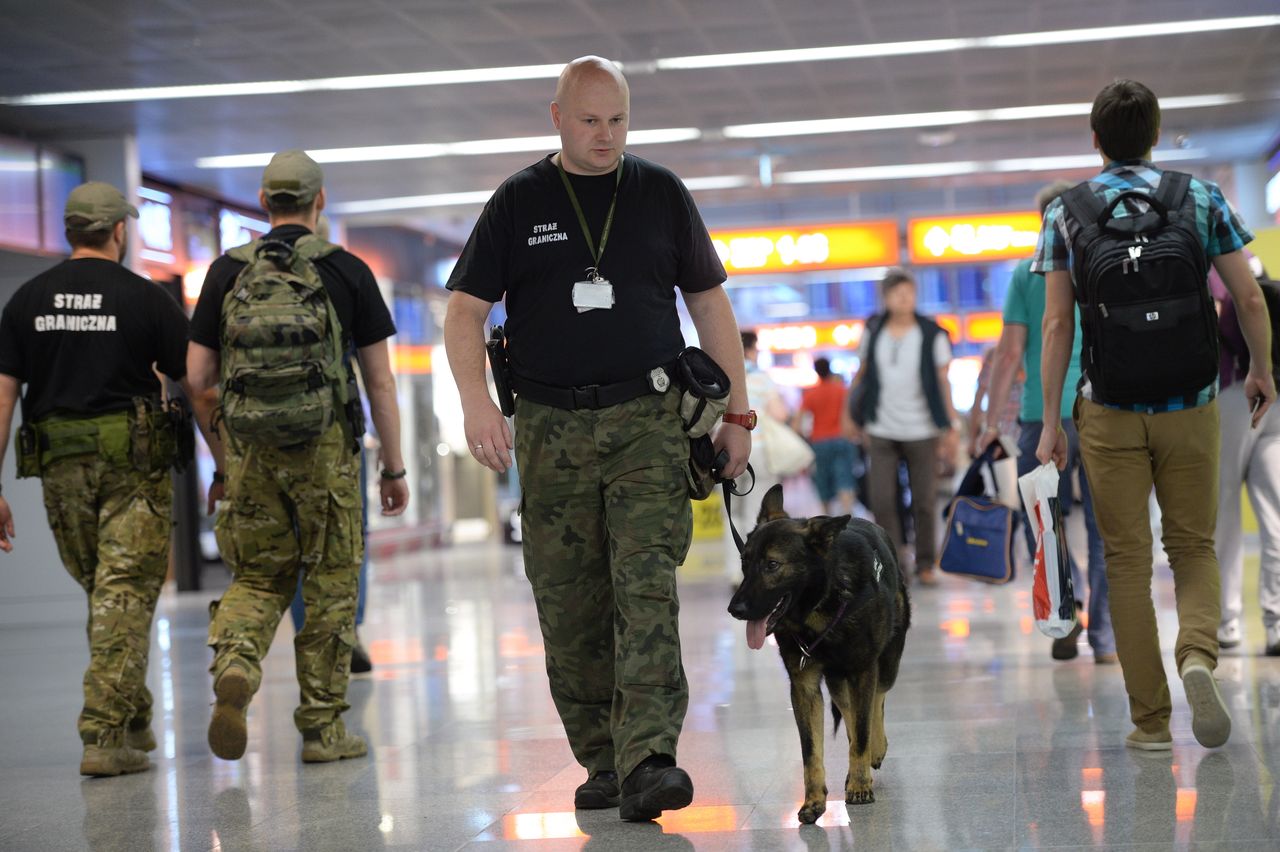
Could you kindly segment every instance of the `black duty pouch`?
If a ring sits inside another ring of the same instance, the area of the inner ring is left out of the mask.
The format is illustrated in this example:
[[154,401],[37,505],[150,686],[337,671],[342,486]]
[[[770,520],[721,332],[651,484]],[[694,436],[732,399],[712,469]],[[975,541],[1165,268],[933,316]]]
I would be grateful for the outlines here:
[[710,435],[705,435],[690,439],[690,456],[688,464],[688,481],[691,499],[705,501],[715,489],[720,480],[719,471],[728,461],[727,451],[723,449],[717,457]]
[[686,347],[677,358],[674,379],[682,391],[679,409],[683,428],[691,439],[707,435],[725,413],[730,389],[730,379],[721,367],[704,351],[696,347]]
[[179,473],[185,472],[195,456],[195,438],[193,414],[185,399],[177,398],[168,401],[165,407],[167,418],[174,437],[175,451],[172,466]]
[[492,327],[490,338],[485,344],[497,394],[499,407],[503,415],[509,417],[515,414],[515,399],[512,387],[511,372],[504,329],[500,324]]
[[17,457],[16,476],[22,478],[39,477],[41,473],[39,441],[35,427],[25,422],[18,430]]

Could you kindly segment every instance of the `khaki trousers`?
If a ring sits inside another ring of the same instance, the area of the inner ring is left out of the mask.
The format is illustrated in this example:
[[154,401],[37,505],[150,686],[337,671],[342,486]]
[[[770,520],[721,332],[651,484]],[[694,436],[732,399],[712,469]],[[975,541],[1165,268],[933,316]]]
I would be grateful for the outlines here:
[[1153,486],[1163,515],[1163,542],[1174,576],[1179,629],[1174,653],[1179,670],[1189,656],[1200,656],[1212,669],[1218,658],[1217,628],[1220,614],[1220,581],[1214,542],[1218,500],[1219,416],[1217,401],[1192,409],[1152,414],[1111,409],[1080,398],[1076,403],[1075,416],[1082,456],[1093,497],[1095,517],[1104,542],[1112,624],[1134,724],[1145,732],[1167,732],[1171,709],[1170,693],[1162,662],[1151,588],[1153,569],[1148,497]]

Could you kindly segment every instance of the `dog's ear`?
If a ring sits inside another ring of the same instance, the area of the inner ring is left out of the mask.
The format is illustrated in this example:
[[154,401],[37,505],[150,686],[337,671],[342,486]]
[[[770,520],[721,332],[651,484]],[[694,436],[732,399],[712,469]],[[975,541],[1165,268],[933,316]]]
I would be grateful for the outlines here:
[[770,521],[788,517],[783,507],[783,490],[781,484],[774,484],[764,496],[757,520],[757,525],[761,525]]
[[851,516],[845,515],[834,517],[817,516],[808,520],[805,527],[805,537],[808,544],[821,551],[828,551],[833,545],[836,537],[845,529],[849,522]]

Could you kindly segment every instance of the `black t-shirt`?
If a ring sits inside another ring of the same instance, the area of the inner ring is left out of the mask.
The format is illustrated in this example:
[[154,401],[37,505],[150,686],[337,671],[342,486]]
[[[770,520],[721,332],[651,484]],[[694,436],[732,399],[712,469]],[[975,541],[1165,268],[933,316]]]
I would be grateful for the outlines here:
[[493,303],[506,297],[508,339],[513,370],[517,376],[561,387],[611,383],[645,375],[652,367],[672,360],[684,346],[676,305],[676,286],[686,292],[703,292],[724,282],[726,275],[695,205],[683,183],[667,169],[627,153],[619,185],[616,173],[596,176],[569,175],[597,246],[616,184],[617,202],[612,226],[600,264],[600,274],[613,284],[615,306],[579,313],[572,303],[572,285],[585,279],[593,258],[557,169],[550,156],[507,179],[487,203],[446,286]]
[[[342,248],[314,262],[342,327],[343,350],[348,352],[353,344],[358,348],[374,344],[395,334],[395,325],[370,269],[362,260]],[[220,349],[221,308],[226,295],[245,264],[224,254],[210,266],[192,318],[191,340],[216,351]],[[305,226],[290,224],[273,228],[264,238],[292,243],[310,232]]]
[[131,408],[134,396],[159,397],[162,387],[151,365],[177,381],[185,376],[188,321],[176,299],[160,287],[115,262],[91,257],[65,261],[24,284],[11,298],[0,317],[0,371],[26,383],[23,417],[38,420],[51,414],[93,416]]

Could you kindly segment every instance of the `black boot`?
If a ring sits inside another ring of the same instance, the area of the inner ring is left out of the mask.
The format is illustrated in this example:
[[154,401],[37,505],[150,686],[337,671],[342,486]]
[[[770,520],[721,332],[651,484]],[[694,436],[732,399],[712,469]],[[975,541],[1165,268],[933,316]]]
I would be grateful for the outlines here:
[[693,785],[687,773],[675,765],[674,759],[665,755],[652,755],[640,763],[629,775],[623,784],[619,816],[625,821],[647,821],[657,819],[663,811],[680,809],[690,805],[693,795]]
[[618,807],[621,797],[617,773],[611,770],[600,770],[590,775],[589,779],[577,788],[575,792],[574,803],[576,809],[601,809]]

